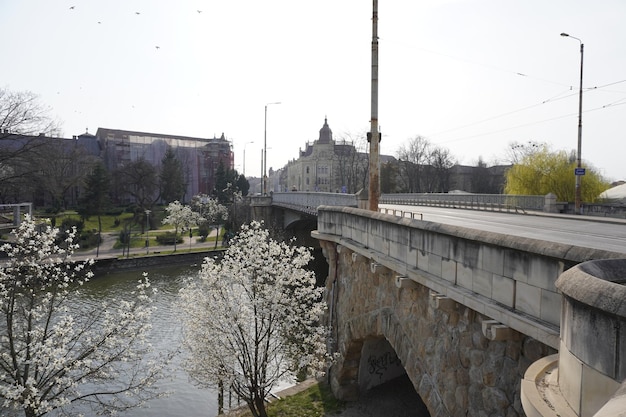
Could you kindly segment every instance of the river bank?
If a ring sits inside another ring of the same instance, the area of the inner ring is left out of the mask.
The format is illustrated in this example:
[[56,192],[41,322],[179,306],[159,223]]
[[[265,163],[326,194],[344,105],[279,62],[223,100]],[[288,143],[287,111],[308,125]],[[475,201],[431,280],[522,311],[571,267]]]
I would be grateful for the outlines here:
[[126,271],[140,270],[153,267],[200,265],[205,257],[221,257],[224,251],[222,246],[216,246],[214,241],[204,241],[196,237],[185,237],[183,243],[176,245],[176,252],[173,245],[155,245],[145,248],[132,248],[126,251],[114,247],[117,240],[117,234],[103,234],[103,240],[99,248],[94,248],[87,250],[80,250],[74,253],[73,259],[80,261],[93,258],[94,262],[93,272],[97,274],[105,274]]
[[[431,417],[425,405],[415,390],[407,375],[405,375],[373,388],[362,394],[358,400],[344,403],[340,411],[329,411],[319,415],[319,417],[385,417],[389,416],[398,417]],[[319,384],[326,384],[326,382],[313,379],[309,379],[276,393],[277,398],[284,399],[292,396],[305,395],[307,391]],[[252,417],[250,412],[245,406],[228,413],[219,415],[218,417]],[[311,396],[308,401],[319,401],[319,396]],[[312,405],[306,410],[319,409],[320,405]],[[272,413],[270,404],[267,411],[271,415],[286,415]],[[307,402],[304,398],[300,403]],[[313,415],[311,412],[305,415]]]

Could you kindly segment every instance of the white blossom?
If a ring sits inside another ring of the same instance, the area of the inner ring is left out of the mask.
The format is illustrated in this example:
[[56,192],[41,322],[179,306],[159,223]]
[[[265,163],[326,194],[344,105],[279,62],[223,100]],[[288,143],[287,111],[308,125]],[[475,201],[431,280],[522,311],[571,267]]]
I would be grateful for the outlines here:
[[[184,233],[186,231],[191,229],[206,220],[199,213],[192,210],[190,206],[182,205],[179,201],[175,201],[167,205],[166,210],[168,214],[161,223],[175,226],[175,236],[177,236],[179,229]],[[176,250],[176,238],[175,240],[175,252]]]
[[40,416],[54,409],[63,409],[79,401],[90,404],[94,409],[108,412],[127,409],[155,395],[151,387],[161,373],[162,366],[146,365],[144,355],[152,350],[145,337],[150,328],[149,319],[153,309],[149,295],[149,282],[146,275],[138,282],[135,297],[128,300],[109,299],[94,303],[90,311],[74,315],[71,303],[72,295],[93,275],[87,269],[94,261],[76,262],[71,259],[76,246],[73,242],[77,230],[68,231],[68,238],[59,246],[55,241],[59,230],[46,225],[40,232],[39,227],[28,215],[15,232],[14,243],[4,245],[0,248],[8,257],[0,268],[0,396],[2,407],[23,410],[26,416]]
[[250,226],[244,226],[220,262],[206,257],[198,279],[192,280],[180,291],[184,342],[191,354],[186,365],[189,373],[199,384],[214,387],[228,387],[247,403],[254,415],[265,416],[264,398],[276,383],[287,375],[305,369],[311,372],[323,370],[326,365],[325,329],[319,322],[325,306],[321,298],[322,288],[316,288],[314,273],[305,269],[312,257],[308,249],[272,240],[260,223],[253,222]]

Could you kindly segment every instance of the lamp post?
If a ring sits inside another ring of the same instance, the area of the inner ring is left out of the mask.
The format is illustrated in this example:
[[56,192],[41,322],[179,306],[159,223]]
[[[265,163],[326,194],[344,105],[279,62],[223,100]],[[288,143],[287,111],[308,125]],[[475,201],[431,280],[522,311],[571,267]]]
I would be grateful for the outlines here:
[[244,144],[243,155],[243,174],[245,179],[245,173],[246,165],[245,161],[246,149],[247,144],[251,144],[255,142],[251,141]]
[[570,35],[566,33],[559,34],[564,37],[569,37],[580,42],[580,74],[579,97],[578,126],[577,158],[577,168],[575,172],[575,214],[582,214],[581,189],[581,176],[584,175],[584,171],[581,166],[582,130],[582,105],[583,83],[583,67],[584,45],[581,39]]
[[276,104],[281,104],[281,102],[274,102],[265,104],[265,109],[264,132],[264,139],[263,162],[263,195],[267,195],[267,109],[269,105]]
[[149,216],[151,212],[151,210],[145,210],[146,218],[146,254],[150,253],[149,252]]
[[369,182],[368,209],[372,211],[378,212],[380,192],[380,138],[378,114],[378,74],[379,70],[378,61],[379,52],[378,43],[378,0],[373,0],[372,35],[371,70],[371,108],[370,131],[368,135],[369,147]]

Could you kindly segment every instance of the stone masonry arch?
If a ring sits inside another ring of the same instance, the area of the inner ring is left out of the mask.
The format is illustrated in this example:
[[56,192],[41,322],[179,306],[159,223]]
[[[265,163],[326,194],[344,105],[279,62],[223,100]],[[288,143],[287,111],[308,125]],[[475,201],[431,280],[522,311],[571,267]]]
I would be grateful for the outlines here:
[[431,416],[459,417],[469,415],[490,417],[500,416],[515,417],[524,415],[520,398],[520,384],[525,371],[532,362],[553,352],[550,348],[530,337],[511,331],[505,340],[492,340],[486,336],[493,321],[477,312],[440,295],[414,281],[405,279],[393,271],[374,262],[366,256],[367,249],[356,251],[330,241],[321,241],[323,252],[329,264],[329,275],[326,281],[326,297],[328,304],[328,319],[332,334],[330,348],[339,357],[331,368],[329,377],[334,395],[341,399],[354,400],[360,395],[363,375],[359,375],[365,346],[371,341],[384,338],[395,352],[415,389],[426,405]]

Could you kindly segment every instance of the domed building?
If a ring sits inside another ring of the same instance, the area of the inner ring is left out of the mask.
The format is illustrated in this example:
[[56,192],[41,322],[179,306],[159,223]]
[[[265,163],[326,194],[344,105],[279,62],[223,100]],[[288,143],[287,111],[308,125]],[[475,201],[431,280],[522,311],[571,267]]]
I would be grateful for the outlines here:
[[354,193],[366,186],[368,163],[367,153],[358,152],[353,143],[344,142],[338,143],[333,139],[332,132],[325,117],[324,123],[319,132],[319,138],[312,143],[307,143],[304,150],[300,149],[298,158],[289,162],[286,168],[286,178],[281,185],[285,188],[281,191],[301,191],[334,192]]

